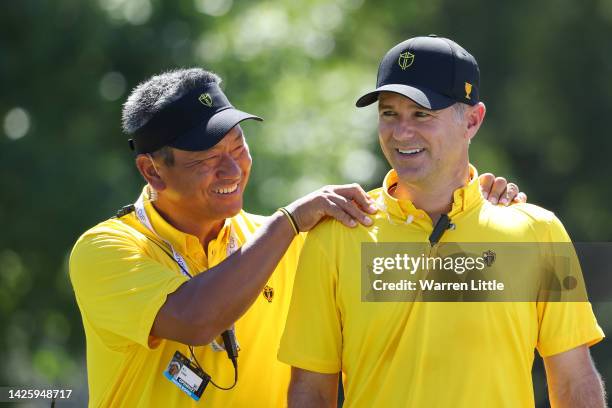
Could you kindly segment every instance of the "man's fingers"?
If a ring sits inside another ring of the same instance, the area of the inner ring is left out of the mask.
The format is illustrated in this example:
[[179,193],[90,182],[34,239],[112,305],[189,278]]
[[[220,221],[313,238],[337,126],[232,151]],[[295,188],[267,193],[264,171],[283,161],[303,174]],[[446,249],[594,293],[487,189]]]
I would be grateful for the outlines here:
[[497,204],[500,199],[505,193],[507,182],[505,178],[501,177],[497,177],[494,182],[489,194],[488,200],[493,204]]
[[527,195],[524,193],[523,192],[519,192],[513,200],[514,202],[519,203],[526,203],[527,201]]
[[519,192],[519,190],[518,186],[514,183],[508,183],[506,187],[505,191],[501,196],[499,200],[500,203],[506,206],[509,206]]
[[325,211],[327,215],[334,218],[339,221],[343,224],[348,227],[354,227],[358,225],[357,221],[350,215],[339,205],[335,203],[330,200],[327,207]]
[[340,195],[330,195],[328,199],[338,206],[353,219],[357,221],[366,226],[371,226],[372,222],[371,218],[366,215],[355,203]]
[[490,191],[493,185],[495,180],[495,176],[491,173],[485,173],[481,175],[480,174],[479,180],[481,192],[484,198],[487,199],[490,193]]
[[353,200],[362,210],[373,214],[377,212],[377,208],[374,204],[374,200],[370,198],[360,185],[354,183],[354,184],[338,186],[330,186],[329,188],[332,192],[341,196],[349,200]]
[[376,213],[375,201],[371,199],[358,184],[349,185],[327,186],[295,201],[286,207],[289,212],[293,215],[299,231],[308,231],[314,227],[323,217],[328,216],[336,219],[346,226],[353,227],[360,223],[367,226],[372,225],[372,220],[367,216],[366,212],[371,213]]

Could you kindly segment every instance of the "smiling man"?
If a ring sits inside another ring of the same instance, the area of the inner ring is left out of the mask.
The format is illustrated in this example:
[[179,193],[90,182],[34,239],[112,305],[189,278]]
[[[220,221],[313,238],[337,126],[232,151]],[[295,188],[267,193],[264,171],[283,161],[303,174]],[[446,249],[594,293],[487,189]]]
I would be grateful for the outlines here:
[[[464,49],[449,39],[432,36],[412,38],[395,46],[384,56],[378,71],[377,89],[358,99],[358,108],[378,102],[378,128],[380,147],[392,167],[379,188],[369,193],[381,208],[372,225],[347,230],[331,220],[323,222],[308,234],[301,254],[289,313],[279,352],[279,359],[293,366],[289,397],[289,407],[335,407],[339,372],[343,374],[346,407],[525,407],[534,405],[531,373],[535,349],[544,359],[552,407],[605,407],[603,387],[587,348],[604,338],[587,300],[571,302],[546,302],[524,297],[519,302],[429,301],[423,292],[401,303],[390,297],[377,302],[363,295],[363,286],[368,284],[361,271],[369,267],[364,248],[383,247],[382,243],[417,243],[430,256],[462,243],[524,243],[542,249],[553,243],[571,243],[560,221],[550,211],[531,205],[495,206],[483,199],[478,191],[478,172],[469,162],[469,146],[485,118],[485,105],[479,100],[479,70],[475,59]],[[515,258],[504,264],[510,274],[519,272]],[[544,261],[554,260],[554,253],[543,252]]]
[[[221,90],[217,76],[201,69],[176,70],[150,78],[134,89],[123,108],[123,126],[136,155],[135,164],[147,183],[136,202],[84,233],[74,247],[70,260],[70,275],[86,333],[90,407],[191,407],[200,397],[202,405],[212,407],[271,407],[284,406],[291,368],[275,359],[286,316],[298,257],[303,241],[302,231],[309,231],[322,217],[335,217],[348,227],[371,223],[365,212],[375,212],[370,199],[358,185],[328,186],[301,198],[266,218],[243,212],[243,194],[249,179],[252,160],[240,121],[260,118],[235,109]],[[500,196],[511,201],[518,189],[507,197],[504,180],[485,179],[485,189],[494,198]]]
[[201,396],[208,406],[282,405],[289,378],[289,368],[274,358],[285,317],[302,237],[295,237],[299,231],[307,231],[323,217],[332,216],[353,227],[358,222],[371,222],[361,210],[373,211],[368,198],[358,185],[329,186],[302,198],[265,219],[242,211],[244,190],[248,182],[252,161],[240,121],[260,118],[233,108],[221,90],[218,76],[200,69],[171,71],[151,78],[134,89],[124,106],[123,125],[136,156],[136,166],[147,183],[135,204],[124,207],[118,214],[85,232],[76,243],[70,258],[70,275],[86,333],[90,407],[193,407]]

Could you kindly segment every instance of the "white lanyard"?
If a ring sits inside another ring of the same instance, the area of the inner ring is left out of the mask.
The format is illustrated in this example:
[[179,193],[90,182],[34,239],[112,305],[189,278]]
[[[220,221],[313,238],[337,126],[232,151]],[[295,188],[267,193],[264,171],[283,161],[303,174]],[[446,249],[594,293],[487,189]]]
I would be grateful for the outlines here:
[[180,268],[182,273],[189,278],[193,276],[189,273],[189,269],[187,264],[183,257],[175,250],[171,243],[165,240],[158,235],[151,224],[144,207],[144,203],[141,195],[138,199],[134,205],[136,215],[139,221],[153,233],[157,237],[167,244],[170,248],[173,254],[173,258]]
[[[157,237],[169,246],[173,254],[173,258],[180,268],[182,273],[189,278],[193,278],[189,271],[189,267],[183,257],[174,248],[171,243],[159,236],[154,229],[146,213],[144,206],[143,196],[141,195],[134,204],[136,217],[137,217],[139,221]],[[230,236],[226,251],[227,257],[228,257],[238,250],[238,240],[230,222],[229,226],[230,230]],[[215,351],[223,351],[226,349],[215,340],[210,343],[211,348]],[[232,325],[231,330],[234,330],[234,325]]]

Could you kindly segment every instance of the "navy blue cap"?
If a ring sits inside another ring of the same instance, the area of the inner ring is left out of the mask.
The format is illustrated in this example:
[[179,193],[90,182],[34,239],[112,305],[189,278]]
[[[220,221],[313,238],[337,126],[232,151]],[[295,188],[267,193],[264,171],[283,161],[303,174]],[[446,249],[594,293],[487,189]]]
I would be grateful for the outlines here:
[[215,145],[237,124],[247,119],[264,120],[259,117],[236,109],[231,104],[217,83],[210,83],[202,87],[191,91],[169,105],[158,113],[145,124],[133,133],[129,141],[131,149],[138,154],[153,152],[165,146],[169,146],[188,151],[199,151],[209,149]]
[[381,91],[395,92],[411,99],[418,104],[428,109],[436,110],[445,108],[457,102],[473,105],[479,102],[479,69],[475,58],[462,47],[449,39],[431,35],[411,38],[395,46],[385,54],[379,66],[376,89],[360,97],[356,103],[356,107],[363,107],[376,102]]

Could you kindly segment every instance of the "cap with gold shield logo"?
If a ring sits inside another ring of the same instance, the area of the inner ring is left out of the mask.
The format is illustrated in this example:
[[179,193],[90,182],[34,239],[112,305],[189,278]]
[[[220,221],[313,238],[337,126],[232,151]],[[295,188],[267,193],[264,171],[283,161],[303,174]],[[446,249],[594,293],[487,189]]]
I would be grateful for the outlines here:
[[445,108],[457,102],[473,105],[479,102],[479,70],[478,65],[474,57],[458,44],[449,39],[431,35],[412,38],[398,44],[388,51],[381,61],[378,71],[376,89],[362,96],[356,103],[356,107],[363,107],[376,102],[381,91],[395,92],[407,97],[425,108],[435,110]]
[[208,149],[218,143],[234,126],[247,119],[263,120],[259,117],[236,109],[230,102],[217,83],[212,82],[184,95],[166,107],[133,133],[129,141],[131,149],[137,154],[154,152],[164,146],[170,146],[178,149],[190,151],[199,151]]

